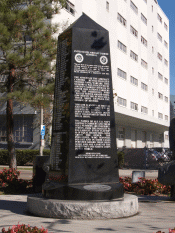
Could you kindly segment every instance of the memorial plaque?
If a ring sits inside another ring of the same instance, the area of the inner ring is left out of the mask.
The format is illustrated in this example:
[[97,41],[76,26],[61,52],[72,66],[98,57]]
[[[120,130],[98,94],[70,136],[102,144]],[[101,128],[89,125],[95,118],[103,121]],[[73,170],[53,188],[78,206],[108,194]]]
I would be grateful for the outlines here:
[[85,190],[86,184],[103,183],[103,185],[110,183],[117,183],[120,187],[120,192],[114,197],[119,197],[123,196],[123,187],[119,184],[118,163],[116,144],[115,121],[114,115],[112,83],[109,44],[109,35],[108,31],[84,14],[74,23],[74,24],[59,36],[58,41],[57,67],[55,83],[54,109],[53,114],[52,142],[50,160],[50,176],[55,178],[52,180],[64,182],[68,185],[79,185],[84,184],[81,190]]

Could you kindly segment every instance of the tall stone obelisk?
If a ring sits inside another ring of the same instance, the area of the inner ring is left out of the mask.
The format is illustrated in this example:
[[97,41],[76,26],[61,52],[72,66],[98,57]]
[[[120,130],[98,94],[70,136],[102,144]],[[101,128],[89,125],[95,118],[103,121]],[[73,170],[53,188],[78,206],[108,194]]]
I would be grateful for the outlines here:
[[43,186],[44,193],[45,197],[58,199],[99,200],[106,200],[119,198],[123,198],[123,185],[119,183],[118,162],[116,144],[115,121],[114,114],[112,80],[109,41],[109,34],[107,30],[102,27],[86,15],[84,13],[78,20],[59,36],[58,41],[57,67],[56,69],[55,88],[53,118],[49,180]]

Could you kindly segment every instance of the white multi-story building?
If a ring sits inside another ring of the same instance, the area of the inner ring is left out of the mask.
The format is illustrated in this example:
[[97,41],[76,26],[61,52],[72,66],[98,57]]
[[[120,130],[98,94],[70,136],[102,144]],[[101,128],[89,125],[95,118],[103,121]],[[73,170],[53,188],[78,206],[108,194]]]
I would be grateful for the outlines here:
[[64,29],[84,13],[86,14],[109,31],[110,47],[113,85],[114,93],[118,95],[114,99],[114,104],[116,123],[116,134],[117,147],[137,148],[141,148],[146,146],[151,147],[169,147],[168,130],[170,117],[169,111],[170,107],[169,100],[170,93],[169,92],[170,77],[169,72],[169,20],[158,4],[157,0],[88,0],[71,0],[67,2],[67,8],[61,10],[61,14],[55,15],[52,22],[58,22],[62,25]]

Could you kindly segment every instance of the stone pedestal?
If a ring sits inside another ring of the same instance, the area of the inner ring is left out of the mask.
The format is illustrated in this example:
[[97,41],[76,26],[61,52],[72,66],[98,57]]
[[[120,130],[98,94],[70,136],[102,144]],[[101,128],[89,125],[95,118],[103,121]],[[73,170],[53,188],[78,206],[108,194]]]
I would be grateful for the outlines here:
[[52,199],[37,197],[38,196],[32,197],[27,197],[27,210],[31,213],[37,216],[43,217],[63,219],[80,219],[84,220],[89,219],[106,219],[127,217],[132,216],[138,213],[138,197],[133,195],[125,194],[123,198],[115,200],[109,201],[90,201],[60,200]]

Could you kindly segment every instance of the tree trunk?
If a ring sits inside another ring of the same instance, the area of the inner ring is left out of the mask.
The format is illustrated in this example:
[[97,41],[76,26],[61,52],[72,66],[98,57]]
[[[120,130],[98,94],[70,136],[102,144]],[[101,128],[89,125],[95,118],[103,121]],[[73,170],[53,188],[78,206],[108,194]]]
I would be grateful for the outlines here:
[[[14,124],[13,119],[13,101],[12,99],[8,99],[7,102],[6,116],[7,120],[7,142],[8,146],[9,162],[9,167],[11,168],[15,168],[16,170],[17,166],[16,160],[15,147],[13,131]],[[15,74],[15,70],[14,67],[11,67],[9,76],[8,78],[7,93],[12,93],[13,91],[13,87]]]

